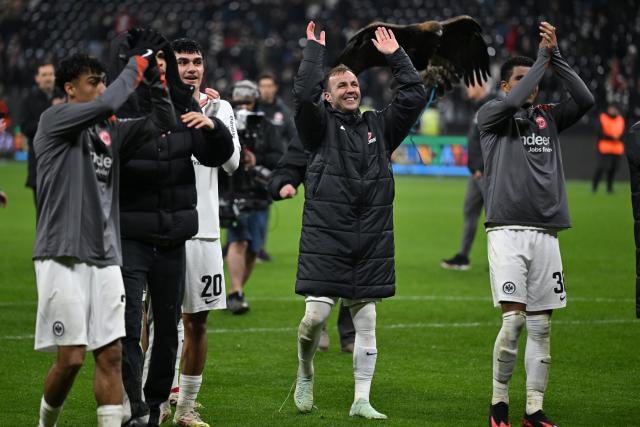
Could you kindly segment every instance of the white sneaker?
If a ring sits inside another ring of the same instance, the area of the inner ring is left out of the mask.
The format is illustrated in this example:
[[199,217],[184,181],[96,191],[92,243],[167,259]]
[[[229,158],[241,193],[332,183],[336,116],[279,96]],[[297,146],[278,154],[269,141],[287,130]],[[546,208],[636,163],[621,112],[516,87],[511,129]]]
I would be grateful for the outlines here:
[[170,420],[172,413],[171,406],[169,400],[166,401],[160,404],[160,411],[159,424],[161,424],[165,422],[166,421]]
[[313,407],[313,376],[309,377],[302,377],[298,376],[296,380],[296,386],[294,394],[294,402],[298,410],[303,413],[307,413],[311,411]]
[[386,415],[378,412],[372,407],[369,401],[362,398],[360,398],[352,404],[349,414],[351,416],[358,416],[369,419],[387,419]]
[[192,409],[184,411],[177,407],[173,420],[173,426],[196,427],[210,427],[210,425],[202,420],[199,413]]

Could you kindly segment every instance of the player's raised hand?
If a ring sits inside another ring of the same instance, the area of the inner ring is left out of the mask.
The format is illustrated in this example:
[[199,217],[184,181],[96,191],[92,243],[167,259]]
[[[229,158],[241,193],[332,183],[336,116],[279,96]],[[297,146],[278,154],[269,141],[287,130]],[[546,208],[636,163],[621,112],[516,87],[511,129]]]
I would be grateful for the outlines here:
[[545,21],[540,23],[539,28],[540,33],[539,33],[541,37],[540,48],[544,47],[550,50],[557,46],[556,30],[554,26],[547,22]]
[[312,20],[308,24],[308,25],[306,30],[307,40],[311,41],[315,41],[323,46],[325,46],[325,31],[321,31],[319,37],[319,39],[316,38],[315,33],[315,24]]
[[388,29],[384,27],[378,27],[375,32],[376,38],[371,40],[378,51],[386,55],[391,54],[396,51],[400,47],[391,29]]

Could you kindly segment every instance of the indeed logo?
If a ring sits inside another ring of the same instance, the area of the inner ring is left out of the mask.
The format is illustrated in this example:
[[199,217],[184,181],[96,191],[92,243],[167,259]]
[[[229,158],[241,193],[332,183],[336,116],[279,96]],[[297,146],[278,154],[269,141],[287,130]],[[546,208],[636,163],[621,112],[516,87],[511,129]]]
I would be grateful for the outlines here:
[[96,167],[110,169],[112,165],[112,158],[103,154],[98,155],[94,152],[90,154],[92,154],[92,158],[93,162]]
[[541,136],[534,133],[528,136],[522,136],[520,137],[524,146],[528,148],[527,152],[536,153],[542,153],[540,152],[548,153],[552,152],[552,148],[549,147],[550,143],[550,137]]
[[521,136],[521,139],[523,143],[523,145],[527,145],[531,146],[535,145],[540,146],[544,145],[546,146],[550,144],[550,137],[545,137],[537,135],[535,133],[528,136]]
[[110,156],[102,154],[98,155],[94,152],[92,152],[92,159],[94,166],[95,172],[98,180],[105,182],[107,181],[113,161],[113,160]]

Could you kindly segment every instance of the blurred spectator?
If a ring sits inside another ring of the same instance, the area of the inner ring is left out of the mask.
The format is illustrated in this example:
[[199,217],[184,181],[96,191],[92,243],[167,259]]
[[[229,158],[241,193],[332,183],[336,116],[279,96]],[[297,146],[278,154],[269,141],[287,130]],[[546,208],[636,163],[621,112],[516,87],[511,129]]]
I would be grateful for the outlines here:
[[[279,143],[282,147],[286,147],[288,142],[293,138],[296,133],[292,112],[289,108],[277,94],[279,88],[274,75],[270,73],[262,73],[258,79],[258,87],[260,94],[260,98],[257,107],[258,111],[262,111],[274,127],[276,131]],[[271,257],[266,251],[266,242],[268,230],[268,213],[267,216],[267,225],[265,233],[265,242],[262,249],[258,254],[258,261],[262,261],[267,262],[271,261]]]
[[28,94],[23,100],[21,111],[21,132],[27,137],[28,151],[28,172],[26,186],[32,188],[35,202],[36,188],[36,167],[35,156],[33,150],[33,143],[37,129],[40,116],[53,102],[55,97],[58,102],[62,101],[62,94],[56,91],[55,86],[55,69],[53,64],[49,62],[42,62],[37,68],[34,78],[36,86],[31,89]]
[[[62,57],[71,51],[91,49],[92,54],[100,54],[104,40],[132,25],[153,26],[170,38],[182,36],[200,39],[203,27],[210,36],[202,44],[209,64],[205,81],[223,91],[241,79],[256,79],[260,70],[270,70],[279,78],[280,92],[285,102],[290,102],[293,73],[300,59],[300,48],[306,41],[298,37],[307,18],[313,18],[332,35],[327,44],[329,61],[336,57],[348,39],[367,23],[377,20],[399,24],[405,24],[428,20],[443,20],[462,13],[473,16],[483,27],[493,61],[501,63],[511,54],[535,56],[537,47],[534,22],[544,18],[563,29],[560,47],[563,55],[584,79],[603,110],[608,102],[620,102],[630,114],[639,114],[637,77],[640,73],[637,51],[640,44],[640,10],[636,0],[524,0],[520,2],[505,0],[400,0],[392,5],[382,0],[330,0],[309,2],[301,0],[251,0],[244,2],[225,0],[207,2],[203,0],[163,2],[159,0],[112,2],[57,0],[20,1],[10,0],[6,9],[0,8],[0,84],[12,90],[26,90],[31,82],[27,71],[47,55]],[[465,114],[444,115],[447,131],[464,133],[471,111],[464,107]],[[552,78],[541,85],[541,98],[563,99],[564,88]],[[373,96],[373,108],[381,108],[389,102],[390,90],[365,91]],[[455,111],[465,104],[462,90],[447,96],[455,103]],[[623,80],[627,89],[613,92],[606,86],[616,87]],[[608,92],[623,98],[615,99],[607,98]],[[613,70],[615,81],[608,78]],[[388,72],[383,68],[372,73]],[[590,120],[598,121],[594,113]]]
[[0,158],[12,158],[14,150],[13,143],[13,135],[9,130],[11,122],[7,105],[4,101],[0,100]]
[[612,104],[607,107],[607,110],[599,115],[599,130],[597,146],[598,156],[598,164],[593,179],[592,186],[592,190],[595,194],[602,174],[606,172],[607,184],[607,193],[613,193],[613,183],[620,159],[624,153],[624,144],[622,140],[625,127],[625,121],[621,114],[619,106]]

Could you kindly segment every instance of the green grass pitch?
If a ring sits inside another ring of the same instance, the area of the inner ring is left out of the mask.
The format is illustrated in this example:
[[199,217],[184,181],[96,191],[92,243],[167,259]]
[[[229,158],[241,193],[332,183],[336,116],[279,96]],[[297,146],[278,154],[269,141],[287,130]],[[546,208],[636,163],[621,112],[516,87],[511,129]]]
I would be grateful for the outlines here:
[[[460,238],[465,180],[398,176],[395,210],[396,240],[397,296],[378,304],[378,362],[372,388],[371,402],[390,419],[379,424],[398,426],[485,426],[491,390],[491,357],[494,340],[499,327],[499,312],[491,306],[485,235],[480,226],[471,256],[473,268],[467,272],[449,272],[438,267],[441,259],[455,254]],[[569,306],[555,313],[552,322],[552,366],[544,410],[561,426],[637,426],[640,391],[640,322],[634,318],[634,244],[628,184],[618,183],[615,195],[591,194],[587,182],[569,182],[568,189],[574,228],[560,234]],[[372,423],[347,417],[353,394],[352,357],[339,351],[335,312],[330,319],[331,350],[316,355],[315,411],[299,416],[290,397],[279,410],[294,380],[296,369],[296,329],[304,309],[303,300],[293,292],[302,203],[301,197],[273,205],[268,248],[275,261],[258,265],[246,291],[252,309],[247,315],[235,317],[225,312],[213,312],[209,321],[209,353],[199,400],[204,406],[201,414],[214,426],[323,426],[362,425]],[[0,187],[9,194],[9,207],[0,210],[0,410],[2,426],[36,425],[43,378],[54,356],[33,351],[36,292],[31,254],[35,219],[31,192],[24,188],[26,164],[2,163],[0,167]],[[92,383],[93,362],[90,354],[65,405],[59,426],[90,426],[96,423]],[[525,402],[522,336],[518,363],[511,385],[512,425],[519,425]]]

